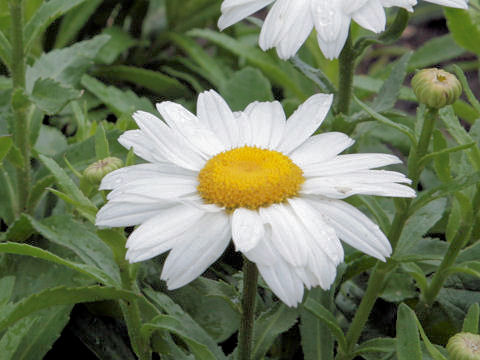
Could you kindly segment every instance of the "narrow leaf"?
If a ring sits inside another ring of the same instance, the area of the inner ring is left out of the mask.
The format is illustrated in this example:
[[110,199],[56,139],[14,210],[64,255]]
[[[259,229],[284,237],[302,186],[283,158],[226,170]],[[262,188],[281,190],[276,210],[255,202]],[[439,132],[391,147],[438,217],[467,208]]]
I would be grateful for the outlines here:
[[399,307],[398,312],[396,326],[397,341],[396,345],[397,353],[398,360],[422,360],[422,355],[419,335],[416,322],[416,317],[410,308],[406,305],[402,303]]
[[478,303],[474,303],[476,304],[471,305],[465,318],[463,323],[462,332],[467,332],[475,334],[478,334],[479,326],[480,307]]

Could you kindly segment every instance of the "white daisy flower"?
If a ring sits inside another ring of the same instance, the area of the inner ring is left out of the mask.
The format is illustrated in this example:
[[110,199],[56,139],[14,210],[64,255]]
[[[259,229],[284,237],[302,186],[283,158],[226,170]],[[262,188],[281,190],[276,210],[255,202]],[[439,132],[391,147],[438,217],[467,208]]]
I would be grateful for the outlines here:
[[[280,58],[287,59],[296,54],[311,32],[315,27],[319,45],[325,56],[330,59],[338,57],[348,36],[350,23],[352,19],[366,29],[378,33],[385,29],[386,21],[384,7],[399,6],[411,11],[418,0],[224,0],[221,7],[222,13],[217,25],[222,30],[252,14],[274,2],[274,3],[266,18],[260,34],[259,43],[260,47],[265,50],[275,47]],[[467,8],[468,0],[426,0],[430,2],[446,6],[461,8]]]
[[166,102],[156,105],[164,121],[149,113],[138,111],[133,116],[140,129],[125,132],[119,139],[120,143],[148,162],[116,170],[103,179],[100,189],[109,190],[108,203],[98,212],[96,224],[102,227],[115,227],[139,225],[128,238],[126,258],[131,262],[143,261],[170,250],[161,275],[169,289],[179,288],[201,275],[225,251],[232,237],[235,248],[256,264],[265,281],[276,295],[289,306],[295,306],[302,300],[304,287],[320,286],[327,290],[335,279],[337,265],[343,261],[344,253],[340,240],[382,261],[391,254],[391,246],[379,227],[353,206],[341,200],[355,194],[401,197],[415,197],[415,192],[403,183],[411,183],[402,173],[371,169],[401,162],[396,156],[384,154],[339,154],[353,144],[353,140],[343,133],[333,132],[311,136],[325,119],[332,102],[333,95],[318,94],[311,97],[295,111],[287,122],[280,102],[253,102],[243,112],[234,113],[216,91],[208,91],[199,95],[196,116],[177,103]]

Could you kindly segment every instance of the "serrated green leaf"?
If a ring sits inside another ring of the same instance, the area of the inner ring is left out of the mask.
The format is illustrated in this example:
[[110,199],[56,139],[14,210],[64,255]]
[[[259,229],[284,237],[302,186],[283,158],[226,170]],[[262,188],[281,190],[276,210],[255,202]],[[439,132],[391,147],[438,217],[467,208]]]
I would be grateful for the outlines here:
[[282,303],[281,303],[261,315],[255,322],[253,341],[252,356],[253,360],[261,360],[269,350],[277,336],[286,331],[296,323],[298,315],[297,309],[288,307]]
[[17,321],[36,311],[57,305],[61,305],[108,300],[117,300],[121,299],[128,300],[134,300],[139,296],[129,291],[105,286],[92,286],[88,287],[76,287],[72,288],[64,287],[51,288],[25,298],[18,302],[13,304],[4,312],[0,314],[0,331],[12,325]]
[[475,334],[478,334],[479,326],[480,307],[478,303],[476,303],[471,305],[465,318],[463,323],[462,332],[467,332]]
[[[46,79],[51,79],[67,87],[76,87],[79,83],[81,78],[89,67],[91,66],[96,55],[109,39],[108,35],[100,35],[88,40],[79,42],[67,48],[54,50],[39,57],[31,67],[27,67],[26,74],[26,87],[27,93],[31,93],[36,81],[41,78]],[[48,3],[54,2],[50,0]]]
[[336,339],[341,350],[346,351],[347,347],[347,342],[344,334],[336,319],[331,312],[322,305],[316,301],[310,298],[304,303],[303,307],[309,311],[319,319],[325,323],[328,327],[333,335]]
[[66,137],[63,134],[63,133],[56,128],[41,124],[40,128],[36,143],[35,142],[34,149],[39,153],[49,156],[53,156],[66,150],[68,146]]
[[190,337],[188,329],[186,329],[184,324],[172,316],[164,315],[159,315],[150,322],[142,326],[142,332],[144,336],[151,336],[152,333],[157,330],[166,330],[180,337],[188,346],[197,360],[214,360],[218,359],[209,349],[207,346]]
[[448,8],[444,7],[444,11],[447,21],[447,25],[453,37],[458,44],[467,50],[480,55],[480,45],[478,40],[480,39],[480,23],[476,23],[472,18],[468,10]]
[[102,34],[108,36],[109,36],[109,41],[101,49],[96,57],[96,60],[101,63],[108,65],[112,64],[120,55],[131,47],[137,45],[138,41],[133,38],[127,31],[119,27],[115,26],[111,26],[103,30]]
[[73,88],[61,84],[50,78],[45,79],[41,78],[36,80],[30,95],[29,98],[32,102],[48,115],[53,115],[61,111],[69,101],[80,98],[81,92]]
[[42,33],[54,20],[71,10],[85,1],[86,0],[72,0],[68,1],[60,0],[51,0],[47,2],[44,2],[40,8],[36,11],[30,20],[25,26],[24,33],[24,40],[26,52],[27,52],[38,35]]
[[422,360],[422,354],[420,344],[420,339],[415,316],[409,307],[402,303],[399,307],[397,315],[396,330],[397,340],[396,345],[398,360]]
[[159,72],[131,66],[119,65],[114,66],[102,67],[95,73],[104,78],[115,80],[126,81],[143,87],[150,90],[155,93],[167,98],[189,97],[191,93],[189,89],[182,84],[176,79]]

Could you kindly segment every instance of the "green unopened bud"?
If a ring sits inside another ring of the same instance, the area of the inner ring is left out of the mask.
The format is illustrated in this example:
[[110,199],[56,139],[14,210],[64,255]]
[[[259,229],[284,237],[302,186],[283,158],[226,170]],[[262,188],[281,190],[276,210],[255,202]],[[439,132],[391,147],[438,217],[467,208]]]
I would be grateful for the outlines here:
[[448,355],[451,360],[480,360],[480,335],[469,333],[458,333],[449,339],[447,346]]
[[424,104],[431,108],[439,109],[446,106],[454,103],[458,99],[462,92],[462,86],[458,79],[452,74],[440,69],[432,68],[419,71],[412,79],[411,84],[414,92],[419,102]]
[[104,176],[113,171],[122,167],[123,167],[123,161],[115,157],[107,157],[107,158],[97,161],[89,166],[85,169],[83,174],[86,179],[92,184],[97,185],[100,183]]

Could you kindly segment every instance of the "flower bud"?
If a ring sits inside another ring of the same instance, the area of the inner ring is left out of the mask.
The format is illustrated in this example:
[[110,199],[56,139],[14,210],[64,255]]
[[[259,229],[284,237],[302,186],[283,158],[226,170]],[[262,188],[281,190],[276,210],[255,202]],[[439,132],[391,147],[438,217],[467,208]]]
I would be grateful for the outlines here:
[[449,359],[454,360],[480,360],[480,335],[469,333],[458,333],[449,339],[448,343],[446,347],[449,355]]
[[454,103],[458,99],[462,92],[462,86],[458,79],[452,74],[440,69],[432,68],[419,71],[412,79],[411,84],[414,92],[419,102],[424,104],[431,108],[438,109]]
[[123,167],[123,161],[115,157],[107,157],[107,158],[97,161],[89,166],[85,169],[83,174],[86,179],[92,184],[96,185],[100,184],[100,183],[104,176],[113,171],[122,167]]

